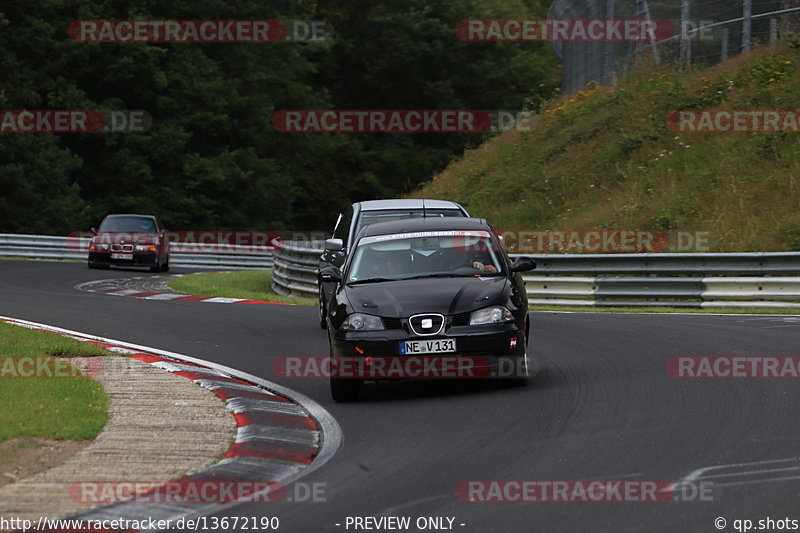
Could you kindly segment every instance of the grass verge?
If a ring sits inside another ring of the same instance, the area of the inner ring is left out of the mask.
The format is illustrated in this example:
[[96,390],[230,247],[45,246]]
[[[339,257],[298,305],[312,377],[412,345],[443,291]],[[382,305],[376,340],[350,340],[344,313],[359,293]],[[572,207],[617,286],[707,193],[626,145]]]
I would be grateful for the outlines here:
[[272,271],[254,271],[250,270],[227,273],[205,273],[188,275],[169,281],[168,286],[176,290],[193,295],[212,297],[224,297],[248,299],[279,303],[288,303],[300,305],[317,306],[317,301],[313,298],[301,298],[287,297],[276,293],[271,289],[272,283]]
[[[553,103],[531,119],[532,131],[508,132],[495,136],[476,149],[469,150],[411,196],[458,201],[474,216],[488,218],[498,230],[559,230],[626,229],[709,231],[709,251],[791,251],[800,249],[800,155],[795,131],[750,133],[681,131],[668,118],[677,110],[795,110],[800,89],[800,36],[794,36],[774,49],[764,46],[750,53],[739,55],[710,69],[696,67],[682,70],[674,65],[642,62],[611,87],[591,87]],[[705,251],[699,246],[687,251]]]
[[[0,442],[16,437],[42,437],[54,439],[86,440],[95,438],[108,421],[108,399],[101,385],[94,380],[83,375],[64,377],[12,377],[20,374],[14,370],[36,368],[35,375],[43,364],[53,369],[54,360],[61,357],[110,355],[102,347],[77,341],[66,337],[36,331],[0,322],[0,407]],[[28,358],[26,365],[22,367],[21,358]]]

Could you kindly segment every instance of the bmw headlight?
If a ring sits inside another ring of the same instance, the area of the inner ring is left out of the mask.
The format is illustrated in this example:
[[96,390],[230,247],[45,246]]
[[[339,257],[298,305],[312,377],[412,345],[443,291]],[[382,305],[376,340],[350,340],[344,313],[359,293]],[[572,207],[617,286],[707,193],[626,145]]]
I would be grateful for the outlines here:
[[511,312],[506,308],[502,306],[494,306],[475,311],[471,314],[470,321],[470,325],[495,324],[513,321],[514,318]]
[[358,331],[373,330],[383,330],[384,326],[380,317],[361,313],[352,313],[346,318],[342,325],[342,329]]

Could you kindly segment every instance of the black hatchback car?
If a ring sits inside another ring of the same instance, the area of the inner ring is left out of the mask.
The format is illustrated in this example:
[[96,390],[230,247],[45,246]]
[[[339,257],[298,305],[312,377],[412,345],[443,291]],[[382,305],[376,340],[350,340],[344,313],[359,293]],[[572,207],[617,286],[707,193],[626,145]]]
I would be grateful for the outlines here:
[[372,224],[360,230],[343,269],[330,266],[321,270],[320,275],[325,281],[337,284],[327,309],[327,324],[331,358],[331,394],[336,401],[356,400],[359,388],[364,381],[402,378],[501,377],[518,384],[524,383],[529,372],[526,349],[529,327],[527,295],[520,273],[535,268],[535,260],[522,256],[511,262],[489,224],[481,218],[454,218],[410,219]]
[[[450,201],[430,199],[385,199],[359,202],[355,203],[339,215],[331,238],[326,240],[324,250],[320,257],[318,271],[329,266],[342,267],[346,259],[350,244],[364,226],[375,223],[410,218],[469,217],[468,213],[461,205]],[[318,296],[319,308],[319,323],[324,330],[327,326],[326,315],[327,303],[333,290],[333,285],[318,278],[319,292]]]

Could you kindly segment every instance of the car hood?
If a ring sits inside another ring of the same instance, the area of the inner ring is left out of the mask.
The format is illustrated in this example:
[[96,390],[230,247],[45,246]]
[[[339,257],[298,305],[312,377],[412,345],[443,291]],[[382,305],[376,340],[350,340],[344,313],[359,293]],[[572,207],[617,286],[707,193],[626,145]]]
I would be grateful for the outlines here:
[[509,283],[505,276],[492,277],[430,278],[426,279],[379,282],[372,284],[346,286],[344,290],[353,312],[360,312],[387,317],[406,317],[421,313],[437,313],[448,315],[471,311],[491,305],[500,304],[505,305]]

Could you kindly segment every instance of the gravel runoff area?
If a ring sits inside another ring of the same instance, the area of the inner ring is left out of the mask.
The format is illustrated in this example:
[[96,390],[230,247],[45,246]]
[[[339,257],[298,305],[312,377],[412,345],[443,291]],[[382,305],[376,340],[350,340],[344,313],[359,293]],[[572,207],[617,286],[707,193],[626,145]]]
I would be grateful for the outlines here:
[[129,357],[102,357],[103,369],[95,378],[102,384],[110,399],[108,424],[94,441],[60,465],[0,487],[0,516],[36,521],[40,517],[59,518],[102,505],[81,503],[75,496],[75,483],[105,481],[163,483],[200,470],[218,461],[230,446],[236,435],[235,419],[223,401],[208,390],[185,378]]

